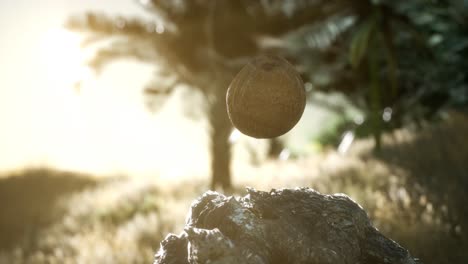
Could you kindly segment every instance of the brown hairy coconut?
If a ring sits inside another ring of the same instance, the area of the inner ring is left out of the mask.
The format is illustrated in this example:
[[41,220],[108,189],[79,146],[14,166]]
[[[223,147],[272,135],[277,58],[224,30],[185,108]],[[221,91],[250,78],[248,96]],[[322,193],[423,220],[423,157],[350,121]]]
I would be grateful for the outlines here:
[[289,62],[278,56],[267,55],[258,57],[253,60],[249,63],[238,73],[229,86],[226,97],[228,114],[233,125],[241,132],[249,136],[257,138],[272,138],[280,136],[287,132],[294,127],[301,117],[304,111],[306,99],[304,87],[302,80],[297,72]]

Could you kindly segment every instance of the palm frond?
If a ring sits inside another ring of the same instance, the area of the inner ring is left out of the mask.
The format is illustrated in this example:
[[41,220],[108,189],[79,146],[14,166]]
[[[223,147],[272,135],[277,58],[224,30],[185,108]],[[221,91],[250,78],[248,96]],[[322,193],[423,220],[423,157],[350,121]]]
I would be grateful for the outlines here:
[[293,48],[304,49],[313,49],[324,50],[330,47],[334,41],[351,27],[354,25],[356,19],[355,16],[346,14],[338,14],[327,19],[320,23],[315,23],[307,24],[300,28],[292,32],[286,34],[283,38],[287,43],[286,45]]
[[135,42],[129,43],[128,39],[119,39],[112,41],[109,45],[99,48],[91,59],[88,63],[91,67],[98,71],[102,70],[104,66],[113,61],[120,59],[127,58],[131,58],[141,62],[154,63],[159,57],[155,53],[150,46],[150,43],[144,42]]
[[153,26],[154,26],[154,22],[144,20],[137,18],[125,18],[120,16],[114,17],[109,17],[108,15],[100,13],[92,13],[90,12],[83,15],[73,16],[66,21],[65,26],[71,30],[84,33],[98,33],[102,35],[130,35],[139,36],[143,38],[150,36],[154,33]]

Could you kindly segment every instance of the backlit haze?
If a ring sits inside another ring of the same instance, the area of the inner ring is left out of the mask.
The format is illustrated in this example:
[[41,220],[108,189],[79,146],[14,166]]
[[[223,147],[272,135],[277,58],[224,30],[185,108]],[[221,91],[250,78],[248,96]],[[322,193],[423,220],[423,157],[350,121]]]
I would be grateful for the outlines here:
[[[207,127],[205,118],[192,119],[187,117],[186,112],[193,114],[198,111],[192,107],[202,107],[201,97],[182,89],[178,89],[155,115],[145,107],[142,90],[154,71],[154,65],[147,65],[131,60],[120,60],[107,66],[98,76],[84,64],[93,50],[80,48],[81,36],[62,27],[69,16],[83,13],[90,10],[112,15],[135,16],[153,18],[131,0],[102,0],[96,1],[50,0],[39,2],[21,0],[0,2],[0,41],[1,45],[0,54],[0,172],[30,167],[47,167],[100,174],[126,174],[176,176],[187,174],[206,177],[209,169]],[[316,129],[327,117],[321,109],[308,105],[300,122],[290,133],[289,145],[305,147],[311,131]],[[245,149],[234,147],[234,163],[249,159]],[[252,145],[266,147],[266,141],[255,140]],[[252,140],[243,135],[233,134],[244,142]]]
[[[26,167],[48,166],[62,169],[98,173],[127,173],[177,175],[187,171],[204,173],[208,168],[205,130],[201,123],[185,118],[180,111],[180,93],[176,93],[156,115],[148,112],[143,103],[142,86],[151,78],[152,66],[130,61],[120,61],[111,65],[98,76],[84,66],[84,61],[89,54],[79,48],[80,36],[65,30],[61,26],[69,15],[82,13],[87,10],[103,11],[110,14],[135,15],[145,15],[134,2],[126,0],[101,0],[97,1],[51,0],[38,2],[21,0],[17,1],[1,1],[0,6],[0,59],[0,170],[4,171]],[[176,163],[178,159],[184,159],[184,167]],[[81,79],[81,86],[75,85]]]

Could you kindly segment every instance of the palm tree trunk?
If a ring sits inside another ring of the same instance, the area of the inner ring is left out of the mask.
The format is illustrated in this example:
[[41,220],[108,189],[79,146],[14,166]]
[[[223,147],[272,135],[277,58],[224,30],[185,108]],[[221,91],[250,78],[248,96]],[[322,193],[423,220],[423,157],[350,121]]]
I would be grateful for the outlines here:
[[210,126],[210,134],[211,166],[211,189],[216,189],[216,187],[220,187],[225,191],[232,188],[231,177],[231,170],[230,166],[231,162],[231,145],[229,141],[229,137],[232,129],[232,126],[228,117],[226,108],[225,97],[225,89],[221,89],[213,89],[214,94],[209,103],[209,110],[208,115]]

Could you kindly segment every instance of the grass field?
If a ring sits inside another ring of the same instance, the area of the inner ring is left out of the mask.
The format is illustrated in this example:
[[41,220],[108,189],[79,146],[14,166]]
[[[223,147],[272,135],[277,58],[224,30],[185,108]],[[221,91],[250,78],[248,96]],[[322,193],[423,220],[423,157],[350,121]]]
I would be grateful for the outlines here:
[[[372,152],[372,141],[363,140],[355,144],[350,154],[344,157],[332,151],[318,155],[289,161],[268,161],[258,166],[243,170],[235,176],[236,193],[242,194],[245,186],[266,190],[271,188],[308,186],[325,193],[346,193],[366,209],[374,223],[384,234],[397,241],[426,263],[468,263],[468,207],[464,205],[468,195],[468,121],[465,117],[457,116],[442,124],[431,126],[417,132],[406,129],[385,136],[382,150],[378,155]],[[208,177],[190,175],[173,181],[161,180],[157,177],[100,177],[41,168],[30,168],[0,177],[0,263],[151,263],[154,254],[165,235],[170,232],[180,232],[192,200],[204,192],[208,185]]]

